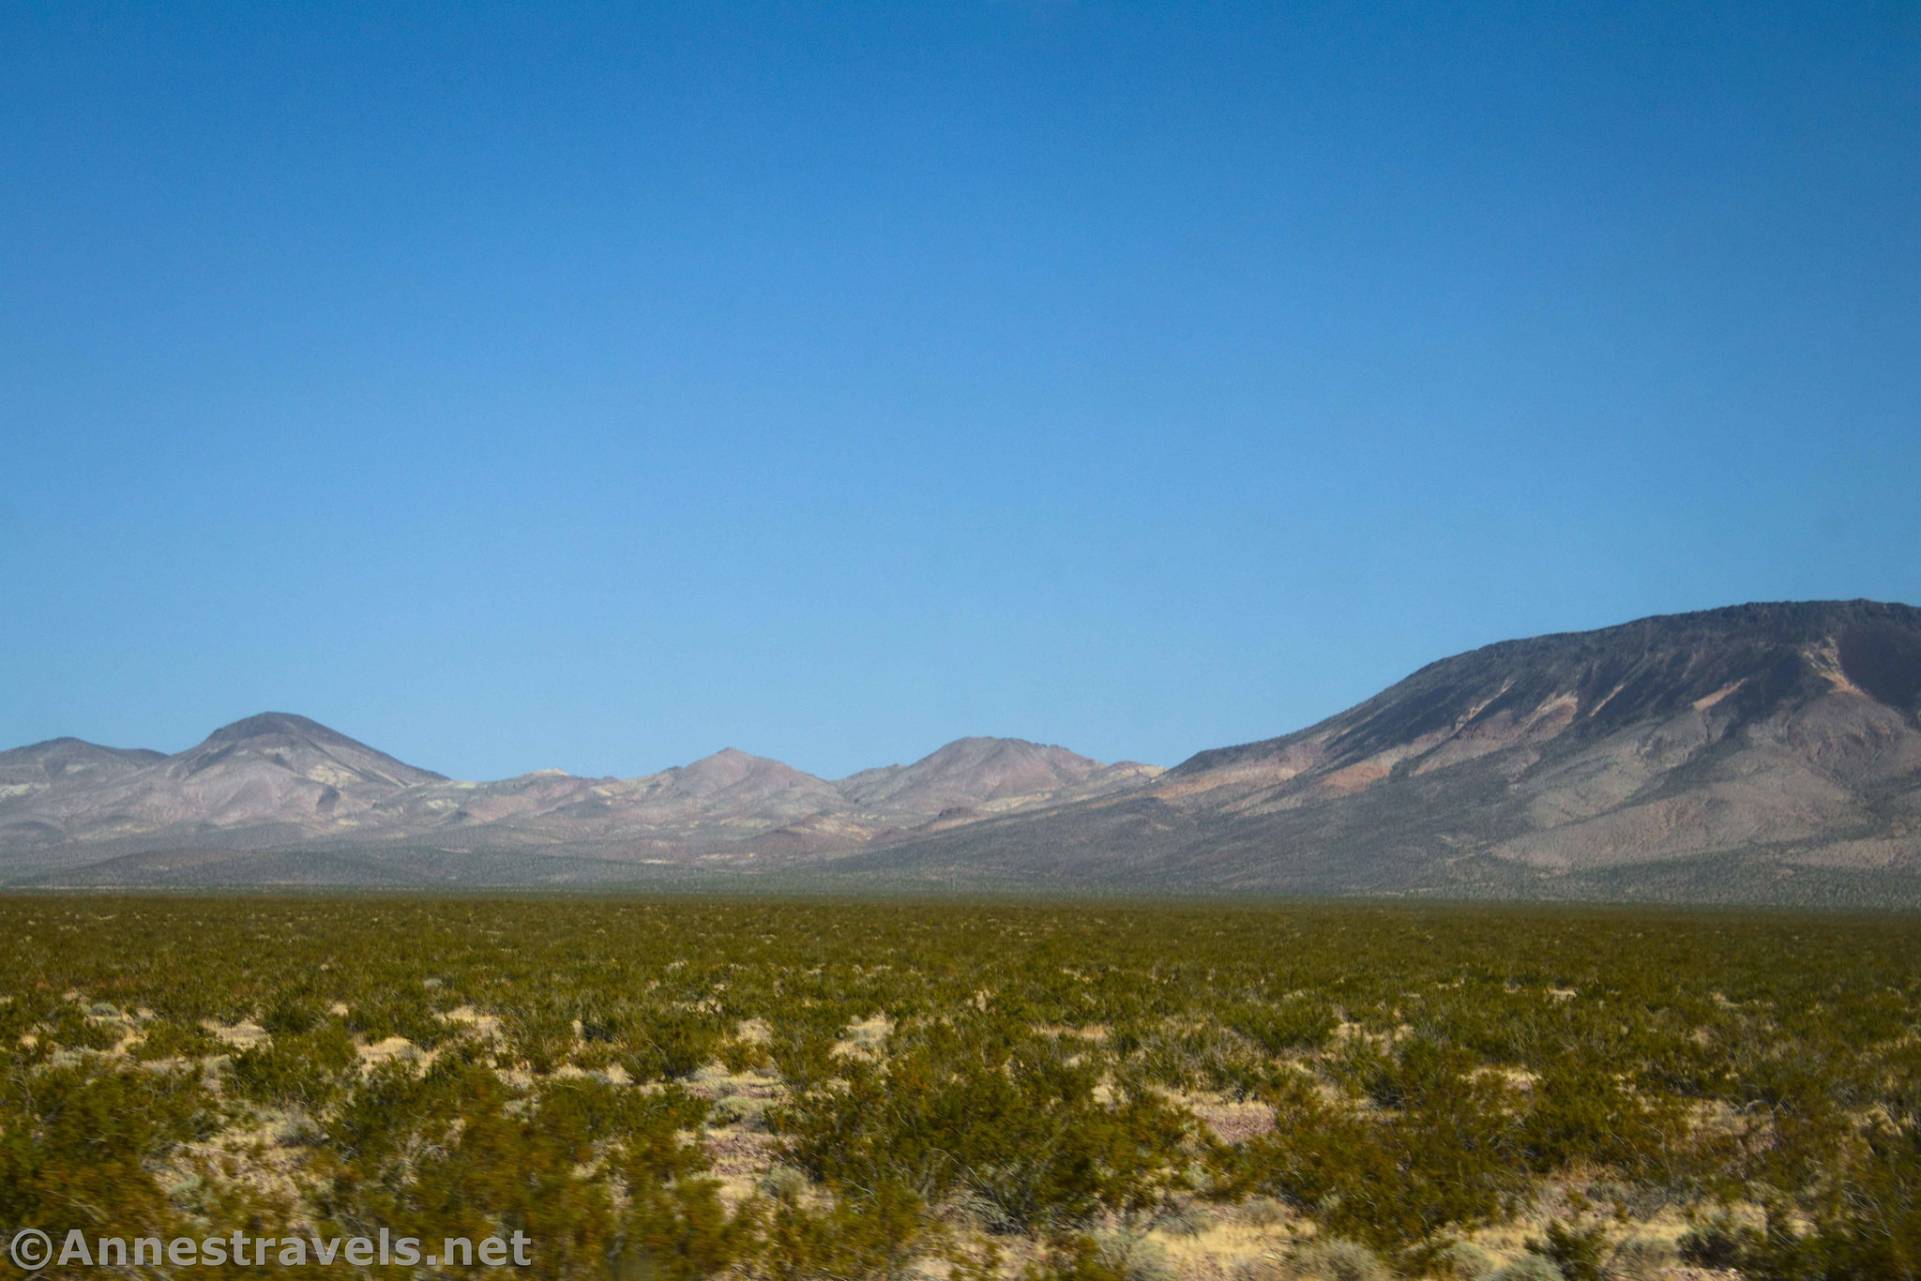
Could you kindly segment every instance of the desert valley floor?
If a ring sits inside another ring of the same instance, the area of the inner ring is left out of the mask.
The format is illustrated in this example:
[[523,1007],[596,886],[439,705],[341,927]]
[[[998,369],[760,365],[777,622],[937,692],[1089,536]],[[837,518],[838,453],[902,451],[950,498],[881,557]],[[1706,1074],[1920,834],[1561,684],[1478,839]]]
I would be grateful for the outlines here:
[[1133,1280],[1454,1277],[1521,1280],[1912,1278],[1921,1247],[1921,937],[1911,917],[1620,909],[1334,905],[947,904],[686,898],[111,897],[23,895],[0,900],[0,1226],[158,1234],[410,1233],[422,1238],[523,1230],[537,1245],[528,1277]]

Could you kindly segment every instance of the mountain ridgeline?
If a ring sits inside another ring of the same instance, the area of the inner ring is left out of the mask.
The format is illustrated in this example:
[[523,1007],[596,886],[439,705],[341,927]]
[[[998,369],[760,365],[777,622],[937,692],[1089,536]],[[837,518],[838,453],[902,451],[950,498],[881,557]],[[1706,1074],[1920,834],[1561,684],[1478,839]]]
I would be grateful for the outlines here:
[[0,881],[24,884],[633,885],[702,878],[740,886],[1610,899],[1921,904],[1921,609],[1857,601],[1748,605],[1491,645],[1431,664],[1365,702],[1316,725],[1273,739],[1201,752],[1173,769],[1096,762],[1061,748],[997,738],[960,739],[919,760],[830,781],[733,749],[641,779],[587,779],[550,771],[493,782],[458,782],[405,764],[303,718],[275,713],[240,721],[176,756],[108,749],[65,738],[0,754]]

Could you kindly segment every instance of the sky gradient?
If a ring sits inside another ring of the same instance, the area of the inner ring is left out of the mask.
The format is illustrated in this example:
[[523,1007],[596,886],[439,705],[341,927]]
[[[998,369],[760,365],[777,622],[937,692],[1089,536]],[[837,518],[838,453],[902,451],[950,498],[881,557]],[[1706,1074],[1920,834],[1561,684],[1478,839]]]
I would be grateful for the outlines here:
[[1921,10],[1898,5],[1102,5],[53,5],[0,9],[0,747],[61,735],[178,751],[217,725],[266,708],[302,712],[419,765],[470,778],[541,768],[638,775],[733,744],[828,776],[920,755],[959,734],[1008,734],[1157,763],[1307,725],[1440,656],[1503,638],[1756,599],[1921,596]]

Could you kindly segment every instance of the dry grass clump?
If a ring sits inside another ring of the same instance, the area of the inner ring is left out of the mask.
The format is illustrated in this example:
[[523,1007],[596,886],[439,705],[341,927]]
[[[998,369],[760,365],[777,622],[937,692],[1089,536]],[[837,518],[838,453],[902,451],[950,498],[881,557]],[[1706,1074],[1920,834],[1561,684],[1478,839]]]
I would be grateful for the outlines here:
[[1177,1281],[1178,1274],[1164,1247],[1150,1238],[1140,1234],[1121,1230],[1107,1229],[1095,1232],[1092,1237],[1100,1263],[1122,1281]]
[[1390,1281],[1392,1271],[1371,1249],[1359,1242],[1335,1238],[1312,1241],[1298,1249],[1288,1261],[1288,1275],[1301,1281]]
[[1494,1272],[1488,1281],[1566,1281],[1564,1273],[1551,1261],[1539,1255],[1527,1254]]
[[1659,1281],[1668,1276],[1679,1260],[1675,1248],[1664,1242],[1645,1237],[1630,1237],[1616,1245],[1608,1261],[1607,1272],[1612,1281]]
[[1487,1281],[1498,1269],[1498,1263],[1491,1254],[1470,1242],[1456,1240],[1439,1251],[1434,1260],[1435,1270],[1439,1275],[1461,1281]]

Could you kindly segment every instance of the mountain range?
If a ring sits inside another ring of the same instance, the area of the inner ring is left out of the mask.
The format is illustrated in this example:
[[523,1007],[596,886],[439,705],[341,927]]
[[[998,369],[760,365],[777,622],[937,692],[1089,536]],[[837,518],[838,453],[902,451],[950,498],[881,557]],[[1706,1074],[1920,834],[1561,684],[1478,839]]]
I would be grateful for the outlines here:
[[1496,644],[1433,663],[1355,707],[1279,738],[1203,751],[1170,770],[1130,762],[1103,764],[1062,748],[1006,738],[962,738],[917,761],[828,780],[733,749],[639,779],[583,778],[549,770],[491,782],[461,782],[412,766],[298,715],[271,712],[234,723],[173,756],[59,739],[0,753],[0,885],[398,885],[611,886],[678,882],[796,888],[986,889],[1877,904],[1921,904],[1921,610],[1904,605],[1849,601],[1752,604]]
[[270,711],[221,727],[196,746],[175,754],[108,748],[65,737],[0,753],[0,883],[104,884],[399,883],[597,883],[682,872],[748,872],[791,868],[900,837],[1099,796],[1150,780],[1162,771],[1135,763],[1103,764],[1062,748],[1008,738],[961,738],[910,764],[866,770],[835,783],[733,748],[640,778],[586,778],[548,769],[497,781],[461,781],[409,765],[303,716]]

